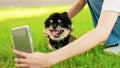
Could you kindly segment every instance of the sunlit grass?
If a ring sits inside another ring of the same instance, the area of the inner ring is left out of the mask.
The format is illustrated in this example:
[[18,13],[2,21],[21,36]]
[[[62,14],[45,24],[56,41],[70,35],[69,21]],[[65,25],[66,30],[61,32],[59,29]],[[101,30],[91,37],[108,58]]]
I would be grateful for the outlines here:
[[22,8],[24,7],[12,8],[7,8],[3,10],[0,10],[0,20],[13,19],[27,17],[38,16],[43,15],[47,13],[48,14],[49,13],[53,13],[54,10],[54,12],[59,11],[59,12],[65,10],[69,7],[69,5],[67,6],[56,6],[58,7],[54,6],[52,8],[50,7],[38,7],[24,8],[26,7]]

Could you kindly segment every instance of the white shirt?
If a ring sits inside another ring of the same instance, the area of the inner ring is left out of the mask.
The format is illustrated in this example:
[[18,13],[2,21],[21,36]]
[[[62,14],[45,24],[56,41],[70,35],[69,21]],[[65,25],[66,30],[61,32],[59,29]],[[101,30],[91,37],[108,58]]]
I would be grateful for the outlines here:
[[120,15],[120,0],[104,0],[103,6],[102,7],[102,11],[114,11],[119,13]]

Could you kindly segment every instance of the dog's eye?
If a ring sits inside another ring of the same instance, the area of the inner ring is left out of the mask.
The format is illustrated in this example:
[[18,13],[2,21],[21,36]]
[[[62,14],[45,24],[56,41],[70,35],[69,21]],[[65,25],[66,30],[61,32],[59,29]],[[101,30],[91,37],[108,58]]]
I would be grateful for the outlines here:
[[63,26],[63,24],[61,23],[58,24],[61,26]]
[[59,18],[58,22],[61,23],[62,22]]

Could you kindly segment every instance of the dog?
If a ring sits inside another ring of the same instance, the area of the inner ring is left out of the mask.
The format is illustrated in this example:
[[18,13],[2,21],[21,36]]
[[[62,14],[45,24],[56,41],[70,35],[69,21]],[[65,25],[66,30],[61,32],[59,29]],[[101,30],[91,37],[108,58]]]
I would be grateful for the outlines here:
[[48,47],[51,51],[52,50],[58,49],[68,44],[74,40],[77,39],[71,35],[72,27],[72,23],[68,16],[67,12],[63,12],[65,13],[54,13],[49,16],[45,21],[45,26],[43,27],[45,27],[44,31],[45,35],[48,39],[49,42]]

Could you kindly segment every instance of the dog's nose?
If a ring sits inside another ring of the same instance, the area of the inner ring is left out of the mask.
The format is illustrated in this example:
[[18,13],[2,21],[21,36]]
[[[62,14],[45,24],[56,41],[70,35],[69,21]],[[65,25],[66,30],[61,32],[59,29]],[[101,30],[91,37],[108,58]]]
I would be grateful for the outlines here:
[[54,31],[57,27],[57,25],[55,23],[53,26]]

